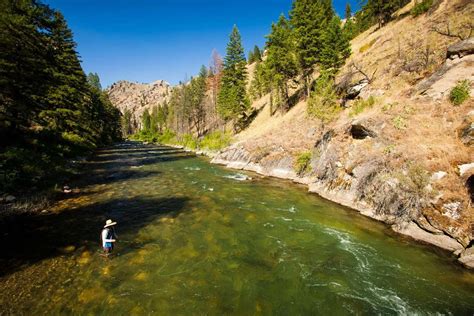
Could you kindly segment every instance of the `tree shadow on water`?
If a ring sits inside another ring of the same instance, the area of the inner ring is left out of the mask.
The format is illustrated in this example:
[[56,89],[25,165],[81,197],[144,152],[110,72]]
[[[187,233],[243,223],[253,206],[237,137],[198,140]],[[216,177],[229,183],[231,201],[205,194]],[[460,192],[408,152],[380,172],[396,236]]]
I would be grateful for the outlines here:
[[[64,211],[59,213],[30,215],[30,214],[14,215],[3,220],[0,227],[2,233],[0,237],[0,276],[5,276],[27,265],[31,265],[43,260],[64,254],[66,247],[74,246],[76,248],[85,247],[89,249],[100,249],[100,233],[105,222],[109,217],[118,222],[117,229],[119,236],[133,234],[154,220],[165,215],[173,217],[186,210],[187,197],[171,197],[169,198],[149,198],[115,199],[104,202],[99,202],[78,208]],[[122,249],[121,254],[125,253],[128,249]]]

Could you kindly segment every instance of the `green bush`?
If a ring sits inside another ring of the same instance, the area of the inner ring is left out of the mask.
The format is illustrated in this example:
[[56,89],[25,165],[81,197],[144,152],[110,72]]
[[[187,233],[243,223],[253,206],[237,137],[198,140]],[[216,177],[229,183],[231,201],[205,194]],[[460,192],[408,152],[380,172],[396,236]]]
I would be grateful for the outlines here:
[[463,80],[458,82],[456,86],[451,90],[449,98],[452,104],[456,106],[460,105],[470,97],[470,81],[468,80]]
[[396,129],[401,130],[406,129],[407,127],[407,123],[404,117],[403,117],[399,115],[393,118],[393,124]]
[[307,104],[307,111],[309,116],[317,118],[321,120],[326,123],[330,122],[336,118],[338,114],[342,109],[337,103],[337,96],[334,88],[332,79],[327,76],[323,75],[317,81],[316,85],[316,89],[311,94]]
[[415,17],[420,15],[428,11],[432,5],[433,4],[433,0],[422,0],[421,2],[417,2],[413,8],[411,10],[411,15]]
[[311,171],[311,169],[312,169],[310,164],[312,155],[310,151],[304,151],[306,152],[301,152],[296,158],[295,165],[294,163],[294,168],[297,174],[297,175],[301,176]]
[[376,101],[374,97],[372,96],[369,97],[369,98],[365,100],[361,99],[356,100],[350,111],[349,115],[352,117],[353,116],[355,116],[361,113],[366,109],[368,108],[372,108],[375,104]]
[[185,134],[181,135],[181,140],[180,138],[179,144],[183,146],[192,150],[196,150],[198,147],[199,143],[197,139],[190,134]]
[[219,131],[214,131],[204,136],[204,137],[200,142],[200,148],[210,150],[220,150],[230,145],[231,139],[231,137],[230,133],[226,133]]

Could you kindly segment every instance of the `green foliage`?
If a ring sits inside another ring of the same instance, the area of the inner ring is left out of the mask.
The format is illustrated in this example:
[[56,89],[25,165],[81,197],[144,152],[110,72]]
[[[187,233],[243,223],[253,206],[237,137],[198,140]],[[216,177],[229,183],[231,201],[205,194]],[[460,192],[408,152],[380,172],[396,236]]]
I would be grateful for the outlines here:
[[340,113],[342,109],[337,103],[337,96],[334,88],[333,81],[329,75],[322,75],[316,83],[316,89],[312,92],[308,101],[307,108],[308,115],[319,119],[326,123],[332,121]]
[[260,49],[257,45],[255,45],[253,50],[250,50],[248,54],[248,64],[251,64],[255,62],[261,62],[262,60],[262,53]]
[[310,72],[313,66],[319,61],[322,47],[322,36],[324,31],[334,15],[331,0],[295,0],[290,14],[290,20],[295,32],[295,36],[300,67],[306,73]]
[[82,70],[71,31],[61,13],[37,1],[27,0],[20,1],[6,0],[0,2],[0,69],[0,133],[1,137],[0,144],[1,151],[0,172],[8,175],[0,185],[0,190],[17,185],[24,185],[35,182],[67,169],[66,164],[67,160],[79,154],[82,155],[98,146],[120,139],[120,113],[111,104],[106,94],[102,92],[97,74],[92,74],[87,78]]
[[450,92],[449,99],[452,104],[456,106],[458,106],[470,98],[470,86],[471,84],[469,80],[460,80],[456,85]]
[[301,152],[296,158],[296,160],[294,164],[294,169],[298,176],[302,176],[307,173],[311,171],[311,161],[312,155],[310,151],[304,151],[306,152]]
[[352,18],[352,14],[351,7],[349,2],[346,3],[345,12],[345,16],[346,22],[350,20]]
[[403,130],[407,128],[407,123],[405,118],[399,115],[395,117],[394,117],[392,121],[393,124],[395,128],[399,130]]
[[142,117],[142,130],[146,132],[151,132],[151,117],[147,109],[143,112]]
[[410,13],[415,17],[420,15],[428,11],[431,7],[433,3],[433,0],[423,0],[420,2],[417,1],[414,6],[411,10]]
[[372,39],[371,41],[367,43],[360,47],[359,52],[362,53],[366,52],[369,48],[373,46],[373,45],[376,41],[378,39]]
[[351,52],[350,43],[348,37],[343,32],[341,28],[341,20],[336,16],[334,16],[328,25],[321,37],[322,45],[320,56],[320,62],[322,69],[335,74],[339,68],[343,65],[346,59],[350,56]]
[[371,108],[375,105],[376,101],[376,99],[372,96],[365,100],[363,99],[357,99],[352,106],[349,115],[353,117],[354,116],[356,116],[361,113],[366,109]]
[[236,26],[234,25],[227,48],[227,54],[224,60],[224,67],[220,90],[218,96],[217,109],[219,114],[224,121],[234,120],[237,122],[241,122],[245,120],[245,114],[251,105],[246,93],[246,81],[247,77],[245,56],[241,41],[241,36]]
[[178,143],[186,148],[193,150],[195,150],[198,148],[199,144],[198,140],[195,138],[190,134],[183,134],[182,136],[181,134],[179,141],[178,139]]
[[222,149],[230,145],[231,140],[231,136],[229,133],[225,133],[220,131],[214,131],[204,136],[204,137],[200,142],[199,147],[206,150],[217,151]]
[[254,74],[250,86],[250,94],[253,100],[259,99],[264,95],[270,92],[271,82],[270,76],[271,76],[270,72],[266,63],[262,62],[258,62],[254,70]]
[[298,74],[298,70],[297,61],[297,57],[295,53],[295,44],[290,24],[283,14],[281,15],[278,22],[272,24],[272,31],[267,37],[267,58],[265,61],[265,66],[269,73],[268,76],[272,78],[272,82],[282,97],[283,101],[283,105],[287,110],[289,106],[288,101],[289,97],[287,81]]

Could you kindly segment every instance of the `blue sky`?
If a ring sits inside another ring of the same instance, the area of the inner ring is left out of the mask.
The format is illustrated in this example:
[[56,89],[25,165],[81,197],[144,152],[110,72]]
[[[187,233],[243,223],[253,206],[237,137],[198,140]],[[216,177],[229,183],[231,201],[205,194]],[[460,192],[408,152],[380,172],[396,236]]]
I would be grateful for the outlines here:
[[[64,14],[73,33],[85,72],[98,72],[104,88],[121,79],[132,81],[149,82],[162,79],[174,84],[197,73],[202,64],[208,65],[212,50],[216,49],[221,55],[225,55],[225,49],[232,26],[236,23],[241,33],[246,52],[256,45],[263,47],[272,22],[277,20],[281,13],[287,14],[291,7],[292,0],[240,0],[236,1],[214,0],[43,0],[52,7],[59,10]],[[335,0],[334,4],[336,11],[343,17],[346,0]],[[352,7],[356,7],[357,0],[350,0]]]

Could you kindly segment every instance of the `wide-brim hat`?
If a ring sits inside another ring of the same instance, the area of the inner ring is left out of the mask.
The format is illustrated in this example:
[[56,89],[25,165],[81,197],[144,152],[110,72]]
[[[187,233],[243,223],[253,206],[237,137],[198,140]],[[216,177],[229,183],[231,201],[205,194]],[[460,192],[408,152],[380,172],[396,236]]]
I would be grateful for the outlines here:
[[118,223],[111,221],[113,220],[109,219],[106,221],[106,223],[104,227],[104,228],[115,225]]

